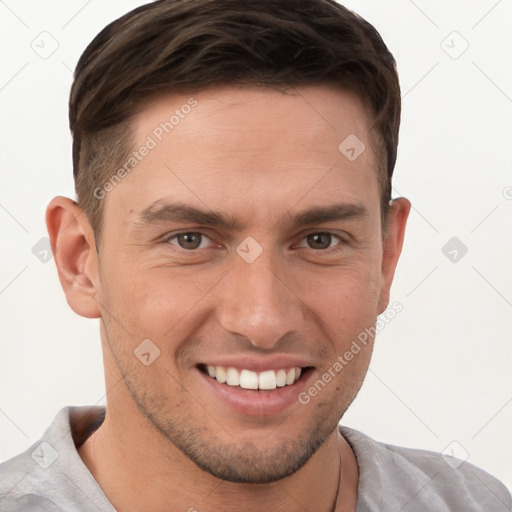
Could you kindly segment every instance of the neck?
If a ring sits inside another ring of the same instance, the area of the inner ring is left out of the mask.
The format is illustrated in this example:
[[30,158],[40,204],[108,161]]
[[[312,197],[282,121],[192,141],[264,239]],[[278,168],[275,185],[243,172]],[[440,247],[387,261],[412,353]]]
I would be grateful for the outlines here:
[[302,468],[290,476],[268,484],[240,484],[221,480],[202,470],[185,456],[144,418],[136,408],[124,413],[107,406],[107,414],[104,422],[98,430],[91,435],[79,449],[79,454],[111,503],[119,512],[177,510],[206,512],[229,511],[258,512],[291,512],[307,510],[344,512],[354,510],[357,497],[358,470],[354,455],[349,445],[336,430]]

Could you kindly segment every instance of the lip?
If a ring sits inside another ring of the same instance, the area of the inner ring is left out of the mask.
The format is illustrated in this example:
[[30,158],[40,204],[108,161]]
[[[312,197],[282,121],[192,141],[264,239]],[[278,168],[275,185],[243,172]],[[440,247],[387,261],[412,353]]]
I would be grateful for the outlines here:
[[282,356],[276,355],[278,356],[267,357],[263,359],[257,359],[253,357],[244,356],[234,357],[204,361],[200,364],[206,366],[210,365],[213,366],[232,367],[240,370],[245,369],[256,372],[261,372],[269,370],[277,370],[285,368],[298,367],[304,368],[313,366],[310,361],[300,358],[282,355]]
[[[276,415],[284,411],[293,405],[298,403],[298,396],[305,388],[309,379],[312,374],[313,367],[309,367],[303,371],[300,378],[294,384],[272,390],[248,390],[241,388],[219,383],[217,380],[202,372],[199,368],[195,368],[199,378],[205,389],[205,395],[212,398],[212,403],[220,403],[220,407],[224,406],[228,406],[230,410],[238,414],[246,416],[258,417]],[[236,367],[240,365],[241,361],[237,359],[237,366],[234,363],[228,366]],[[268,365],[261,370],[251,370],[254,371],[262,371],[269,369]],[[216,366],[225,366],[219,364]]]

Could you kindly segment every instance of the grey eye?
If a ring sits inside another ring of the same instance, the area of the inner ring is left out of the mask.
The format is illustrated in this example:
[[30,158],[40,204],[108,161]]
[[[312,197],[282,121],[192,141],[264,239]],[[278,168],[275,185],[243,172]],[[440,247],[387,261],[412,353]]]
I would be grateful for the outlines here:
[[203,245],[205,236],[200,233],[190,232],[178,234],[168,240],[175,245],[178,245],[180,248],[188,250],[194,250],[199,248]]
[[326,249],[330,247],[332,242],[333,236],[329,233],[315,233],[307,236],[306,238],[308,246],[313,249]]

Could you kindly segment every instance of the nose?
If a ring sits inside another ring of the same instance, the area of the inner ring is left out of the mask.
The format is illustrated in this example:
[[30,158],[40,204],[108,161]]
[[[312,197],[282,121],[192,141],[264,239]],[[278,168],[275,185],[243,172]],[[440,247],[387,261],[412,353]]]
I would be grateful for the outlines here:
[[250,340],[253,346],[267,350],[273,349],[282,337],[299,330],[303,319],[303,303],[296,294],[293,283],[290,278],[289,272],[280,272],[279,269],[264,252],[255,262],[247,263],[237,256],[233,269],[223,282],[222,297],[217,310],[218,318],[221,325],[226,331],[243,336]]

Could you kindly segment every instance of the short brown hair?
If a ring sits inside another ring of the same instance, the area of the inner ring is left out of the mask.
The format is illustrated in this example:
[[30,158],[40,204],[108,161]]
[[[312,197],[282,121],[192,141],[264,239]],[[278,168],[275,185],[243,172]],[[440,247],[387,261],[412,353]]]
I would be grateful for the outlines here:
[[401,105],[400,90],[395,60],[375,28],[359,16],[332,0],[160,0],[135,9],[105,27],[87,47],[77,64],[69,104],[70,127],[73,134],[73,167],[78,202],[89,219],[98,244],[102,225],[102,202],[93,191],[109,179],[132,149],[132,121],[143,101],[159,93],[204,89],[213,84],[254,85],[269,87],[333,84],[358,93],[373,114],[373,150],[378,160],[383,220],[391,195],[391,179],[396,159]]

